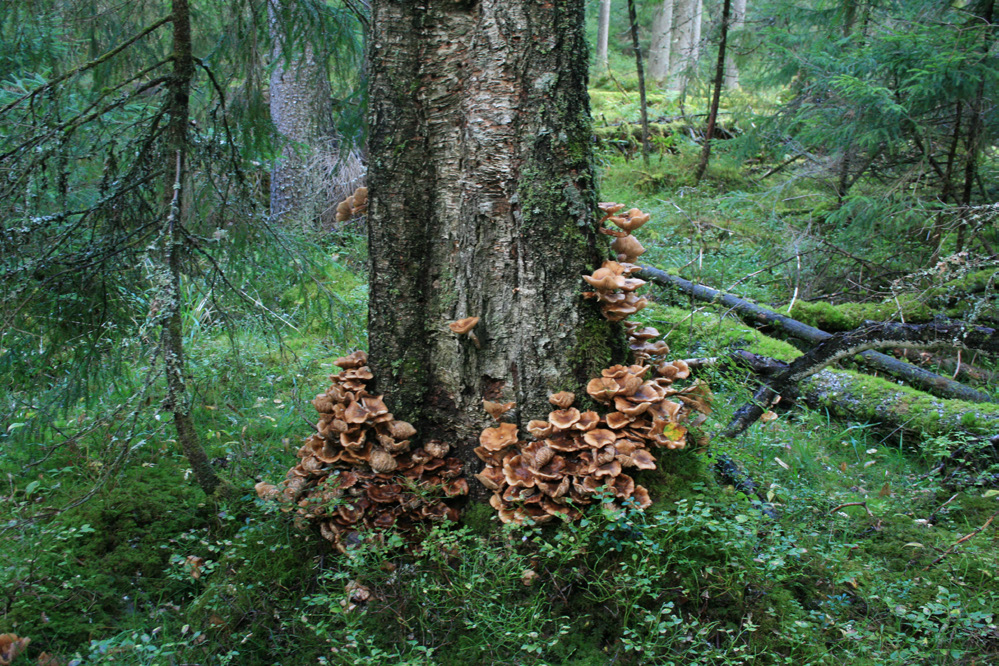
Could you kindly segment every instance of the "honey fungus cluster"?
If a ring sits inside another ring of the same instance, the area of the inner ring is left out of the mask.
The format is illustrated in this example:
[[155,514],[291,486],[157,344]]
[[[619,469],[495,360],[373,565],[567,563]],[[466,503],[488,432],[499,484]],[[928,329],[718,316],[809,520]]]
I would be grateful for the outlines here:
[[298,451],[299,463],[289,471],[281,487],[265,483],[256,484],[258,495],[288,503],[302,519],[318,525],[321,535],[343,550],[357,540],[363,528],[396,528],[404,532],[411,530],[416,523],[428,520],[458,520],[455,498],[468,494],[468,483],[462,476],[462,461],[448,455],[450,445],[433,439],[416,448],[411,444],[417,430],[410,424],[394,418],[384,403],[382,396],[370,394],[368,387],[373,377],[363,350],[334,361],[341,371],[331,377],[332,385],[312,401],[320,416],[314,433]]

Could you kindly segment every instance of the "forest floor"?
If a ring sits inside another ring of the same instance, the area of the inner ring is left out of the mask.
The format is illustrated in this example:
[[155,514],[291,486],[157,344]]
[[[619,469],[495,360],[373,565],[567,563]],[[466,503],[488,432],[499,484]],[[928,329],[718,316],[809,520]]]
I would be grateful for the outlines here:
[[[746,664],[986,664],[999,662],[998,465],[982,441],[960,434],[935,436],[881,429],[878,424],[842,421],[800,405],[782,408],[735,440],[714,439],[706,451],[663,451],[656,470],[642,473],[656,503],[646,511],[592,508],[581,522],[542,528],[501,526],[487,506],[469,511],[462,525],[434,527],[417,550],[400,549],[394,537],[338,556],[252,492],[255,482],[281,480],[315,419],[309,400],[325,388],[334,358],[364,346],[364,239],[346,230],[301,245],[319,271],[312,287],[285,289],[279,269],[256,275],[261,300],[297,328],[276,334],[265,318],[224,326],[204,294],[192,293],[185,316],[196,424],[216,467],[238,490],[233,500],[209,501],[193,484],[160,405],[162,389],[140,356],[54,422],[38,428],[33,397],[7,393],[23,407],[1,433],[3,489],[0,505],[0,630],[32,639],[17,664]],[[879,297],[848,280],[861,264],[904,275],[925,269],[884,233],[858,244],[856,229],[821,226],[833,195],[815,170],[769,173],[783,158],[745,157],[720,142],[705,180],[695,186],[690,177],[699,149],[674,101],[653,97],[660,130],[649,165],[643,164],[630,129],[618,125],[637,116],[635,93],[599,91],[594,94],[602,199],[619,201],[653,214],[638,236],[648,249],[644,262],[778,308],[841,291],[874,303]],[[736,345],[771,354],[776,346],[734,323],[715,325],[725,312],[652,288],[653,305],[640,318],[667,334],[674,358],[720,356]],[[700,373],[716,397],[706,431],[717,431],[750,395],[754,384],[742,373],[710,367]],[[723,460],[733,460],[756,486],[751,491],[714,470]],[[995,363],[978,359],[978,388],[996,395]],[[307,301],[324,298],[331,304],[331,319],[305,318]]]

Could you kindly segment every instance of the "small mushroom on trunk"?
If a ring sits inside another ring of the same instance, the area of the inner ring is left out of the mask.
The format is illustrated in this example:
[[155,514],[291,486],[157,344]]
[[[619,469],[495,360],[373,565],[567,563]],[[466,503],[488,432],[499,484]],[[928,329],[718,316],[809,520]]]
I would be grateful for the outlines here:
[[481,343],[478,338],[472,330],[480,321],[480,317],[467,317],[447,324],[451,331],[459,335],[466,335],[473,343],[477,349],[481,349]]

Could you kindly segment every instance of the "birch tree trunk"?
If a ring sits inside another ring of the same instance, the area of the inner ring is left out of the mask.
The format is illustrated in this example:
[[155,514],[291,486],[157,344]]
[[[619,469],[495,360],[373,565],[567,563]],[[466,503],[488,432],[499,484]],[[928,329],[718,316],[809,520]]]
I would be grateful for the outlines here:
[[[731,44],[733,38],[738,44],[739,34],[745,24],[747,0],[732,0],[731,13],[731,19],[729,23],[729,40]],[[730,52],[726,60],[724,85],[727,90],[735,90],[739,88],[739,74],[738,67],[735,61],[734,53]]]
[[650,45],[648,70],[649,76],[657,85],[661,86],[668,80],[670,73],[670,59],[673,16],[673,0],[663,0],[657,8],[653,18],[652,29],[652,40]]
[[[603,319],[594,304],[583,299],[581,275],[597,266],[606,255],[606,240],[596,233],[583,0],[540,3],[529,0],[504,0],[403,2],[374,0],[368,54],[370,79],[369,202],[368,214],[370,257],[369,356],[378,390],[395,416],[415,424],[421,440],[440,439],[452,445],[470,473],[482,467],[472,450],[488,420],[480,405],[483,399],[517,402],[512,420],[522,426],[551,412],[547,395],[561,389],[582,393],[586,380],[608,364],[625,359],[623,332]],[[480,344],[450,332],[448,323],[464,317],[481,317],[474,331]]]
[[671,35],[669,90],[684,92],[688,77],[697,57],[698,43],[700,32],[700,0],[674,0],[673,9],[673,23]]
[[339,142],[334,127],[331,87],[324,67],[317,61],[311,48],[304,44],[301,53],[288,53],[283,29],[279,24],[280,0],[272,0],[268,3],[269,25],[274,45],[273,56],[273,70],[270,81],[269,102],[271,117],[276,129],[286,142],[281,155],[272,168],[270,184],[271,216],[276,219],[298,218],[303,221],[315,217],[322,202],[313,201],[317,188],[311,176],[309,166],[318,154],[326,153],[327,158],[335,161]]
[[699,59],[701,50],[703,11],[703,0],[697,0],[694,4],[693,29],[692,41],[690,51],[690,67],[693,67]]
[[598,25],[597,64],[602,69],[608,68],[609,48],[609,36],[610,20],[611,0],[601,0],[599,10]]

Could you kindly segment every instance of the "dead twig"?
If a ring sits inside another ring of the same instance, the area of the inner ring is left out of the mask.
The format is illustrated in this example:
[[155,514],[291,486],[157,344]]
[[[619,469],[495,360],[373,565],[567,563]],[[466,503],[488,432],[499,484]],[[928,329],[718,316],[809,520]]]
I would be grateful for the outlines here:
[[999,513],[997,509],[987,520],[981,527],[977,528],[972,532],[958,539],[955,543],[932,562],[924,568],[924,572],[941,561],[949,554],[953,552],[960,544],[969,540],[986,529],[993,521]]
[[864,508],[867,513],[869,517],[875,517],[874,515],[868,507],[865,501],[860,501],[856,502],[850,502],[844,503],[836,507],[829,511],[830,514],[835,513],[842,509],[846,507],[855,506],[860,506]]

